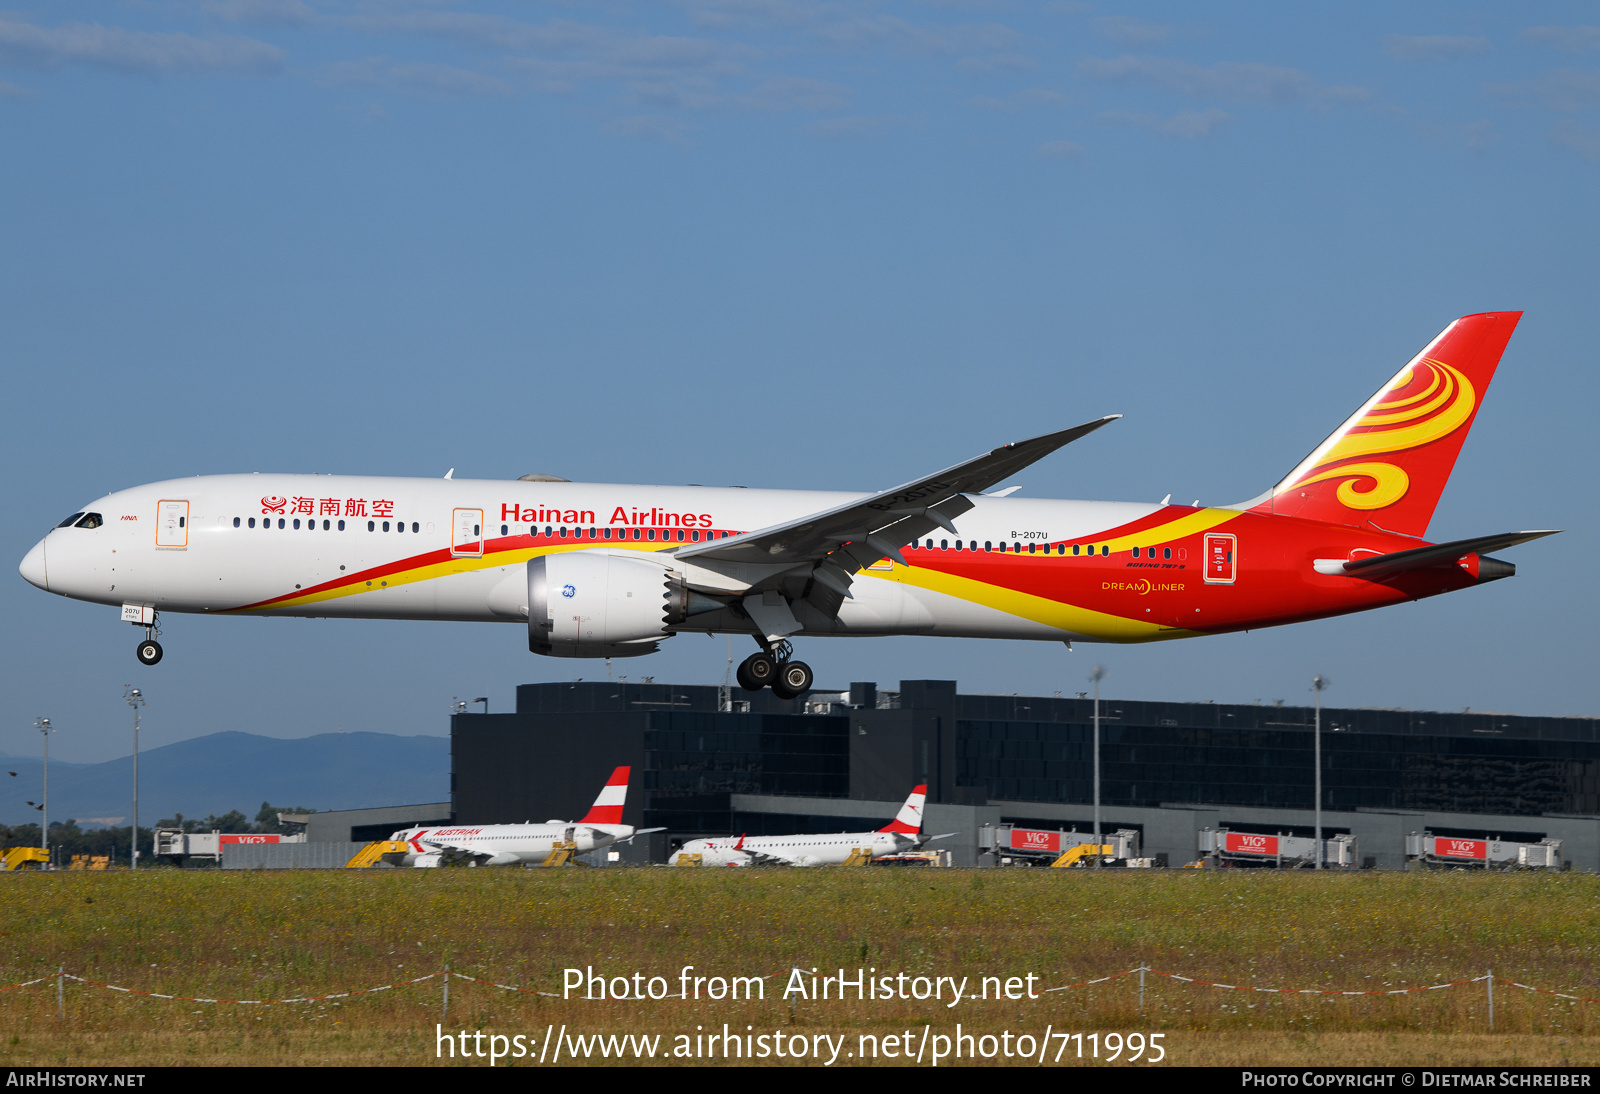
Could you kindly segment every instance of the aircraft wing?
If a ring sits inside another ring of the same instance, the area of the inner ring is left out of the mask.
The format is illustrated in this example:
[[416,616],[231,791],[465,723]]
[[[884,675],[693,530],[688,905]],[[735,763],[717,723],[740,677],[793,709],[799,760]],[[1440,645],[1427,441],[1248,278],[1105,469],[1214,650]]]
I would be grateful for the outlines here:
[[436,852],[446,856],[452,861],[456,861],[466,857],[487,857],[483,852],[475,851],[445,842],[427,839],[421,839],[417,841]]
[[974,505],[964,494],[980,493],[1067,444],[1120,417],[1114,414],[1073,427],[1006,445],[975,458],[891,489],[777,525],[674,550],[676,558],[705,563],[798,564],[828,560],[843,569],[846,574],[819,578],[844,593],[849,574],[885,556],[899,560],[898,548],[939,527],[953,531],[952,520]]
[[618,842],[631,842],[634,838],[644,835],[668,830],[664,827],[657,827],[637,830],[633,834]]
[[758,865],[779,866],[795,866],[800,865],[796,860],[786,856],[773,854],[766,852],[742,847],[739,852],[748,856],[753,864]]

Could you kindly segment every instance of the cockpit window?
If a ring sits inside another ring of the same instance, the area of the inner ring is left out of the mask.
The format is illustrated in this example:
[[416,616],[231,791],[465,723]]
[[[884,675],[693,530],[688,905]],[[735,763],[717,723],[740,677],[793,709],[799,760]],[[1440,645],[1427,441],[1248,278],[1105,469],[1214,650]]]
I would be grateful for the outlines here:
[[97,528],[101,526],[103,522],[102,516],[97,513],[90,512],[85,514],[76,522],[75,527],[89,529]]
[[80,517],[85,515],[81,512],[77,512],[66,518],[57,525],[58,528],[65,528],[73,525]]

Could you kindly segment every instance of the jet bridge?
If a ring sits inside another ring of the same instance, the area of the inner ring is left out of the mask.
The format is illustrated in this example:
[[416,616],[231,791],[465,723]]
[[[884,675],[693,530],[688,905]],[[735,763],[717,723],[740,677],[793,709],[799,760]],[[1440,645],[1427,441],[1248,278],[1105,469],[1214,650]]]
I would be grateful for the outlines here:
[[1427,830],[1421,833],[1408,833],[1406,851],[1408,860],[1424,863],[1429,866],[1442,866],[1509,870],[1517,868],[1563,869],[1562,840],[1546,838],[1535,843],[1504,840],[1438,836]]
[[[1207,828],[1201,830],[1198,837],[1198,851],[1214,864],[1233,863],[1269,866],[1281,869],[1314,868],[1316,860],[1317,841],[1310,837],[1299,837],[1283,833],[1267,834],[1233,831],[1228,828]],[[1358,864],[1358,846],[1354,836],[1341,834],[1322,839],[1322,864],[1324,868],[1351,868]]]
[[[995,855],[1001,864],[1041,865],[1046,866],[1061,863],[1062,858],[1080,848],[1090,848],[1085,852],[1079,852],[1073,861],[1086,858],[1085,865],[1093,861],[1094,835],[1076,830],[1045,830],[1021,828],[1008,824],[982,826],[979,832],[980,851]],[[1140,834],[1137,829],[1122,828],[1101,835],[1101,843],[1107,858],[1116,865],[1150,864],[1139,858]]]

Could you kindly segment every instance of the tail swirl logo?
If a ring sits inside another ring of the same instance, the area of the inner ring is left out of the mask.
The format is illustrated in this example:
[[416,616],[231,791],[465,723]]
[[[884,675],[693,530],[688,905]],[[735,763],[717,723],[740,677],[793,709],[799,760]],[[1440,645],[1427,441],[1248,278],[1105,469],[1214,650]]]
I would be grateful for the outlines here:
[[1476,406],[1476,393],[1470,380],[1454,367],[1436,359],[1422,359],[1399,374],[1352,427],[1345,431],[1318,459],[1307,476],[1290,485],[1296,488],[1326,480],[1342,479],[1335,494],[1345,507],[1360,510],[1378,510],[1399,501],[1409,490],[1411,480],[1403,468],[1386,461],[1361,458],[1411,450],[1446,437],[1467,422]]

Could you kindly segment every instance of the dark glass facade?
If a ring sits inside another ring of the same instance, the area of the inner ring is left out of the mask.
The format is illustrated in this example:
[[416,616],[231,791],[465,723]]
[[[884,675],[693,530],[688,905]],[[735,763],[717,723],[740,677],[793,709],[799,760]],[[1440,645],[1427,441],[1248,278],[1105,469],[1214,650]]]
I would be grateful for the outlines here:
[[733,793],[817,797],[845,797],[849,790],[849,717],[660,711],[648,714],[644,736],[645,769],[639,785],[649,793],[644,825],[680,831],[731,833],[733,825],[728,796]]
[[[1348,711],[1324,710],[1323,764],[1324,809],[1371,808],[1527,815],[1600,813],[1600,748],[1591,719],[1529,719],[1400,711]],[[1167,802],[1309,809],[1313,807],[1313,744],[1309,711],[1275,708],[1217,708],[1210,704],[1123,704],[1102,725],[1102,798],[1109,805],[1154,806]],[[991,800],[1081,802],[1092,799],[1092,724],[1087,721],[1046,722],[958,719],[956,780],[983,786]],[[1131,707],[1161,706],[1154,718]],[[1238,727],[1214,724],[1231,720],[1257,723]],[[1487,718],[1499,722],[1496,726],[1471,725]]]
[[[1005,801],[1019,818],[1035,815],[1024,803],[1086,803],[1092,800],[1092,702],[1087,698],[960,695],[953,681],[903,681],[898,692],[855,687],[856,702],[783,702],[770,695],[702,686],[584,682],[523,685],[515,714],[457,714],[452,729],[454,819],[462,824],[581,817],[615,765],[634,768],[624,821],[668,832],[650,840],[657,862],[670,843],[695,836],[877,828],[888,816],[817,816],[801,798],[901,802],[914,784],[927,783],[930,803],[975,805]],[[1600,814],[1600,719],[1534,718],[1498,714],[1323,708],[1324,808],[1521,815]],[[1313,804],[1311,708],[1105,700],[1102,707],[1103,800],[1108,806],[1153,807],[1166,803],[1310,810]],[[768,813],[734,809],[733,795],[794,798],[796,807]]]

